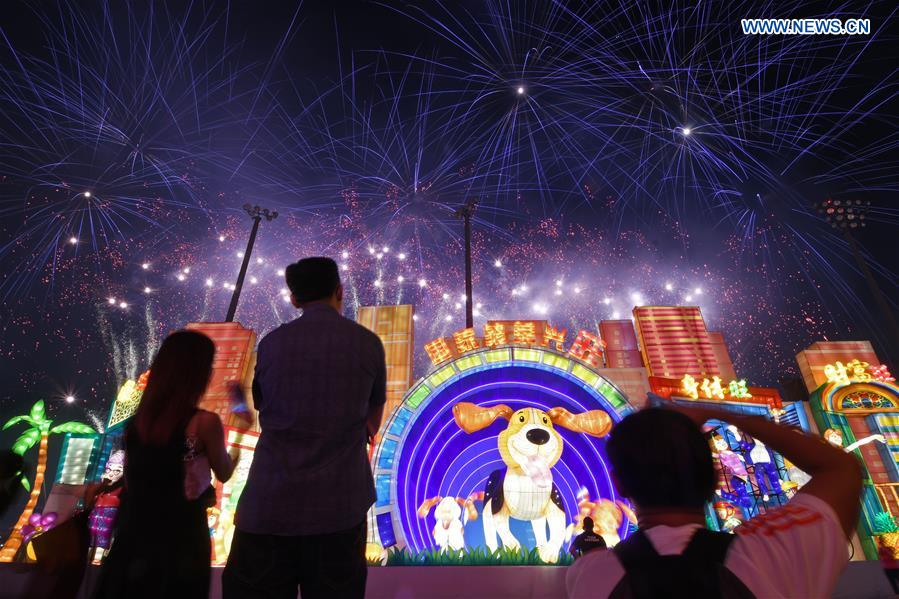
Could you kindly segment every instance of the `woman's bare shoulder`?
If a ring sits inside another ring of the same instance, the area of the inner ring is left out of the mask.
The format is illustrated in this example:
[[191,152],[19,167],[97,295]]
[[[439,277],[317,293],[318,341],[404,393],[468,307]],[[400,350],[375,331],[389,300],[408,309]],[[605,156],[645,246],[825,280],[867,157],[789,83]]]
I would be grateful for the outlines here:
[[194,416],[194,422],[197,428],[206,430],[218,428],[222,428],[221,420],[217,414],[203,409],[198,409]]

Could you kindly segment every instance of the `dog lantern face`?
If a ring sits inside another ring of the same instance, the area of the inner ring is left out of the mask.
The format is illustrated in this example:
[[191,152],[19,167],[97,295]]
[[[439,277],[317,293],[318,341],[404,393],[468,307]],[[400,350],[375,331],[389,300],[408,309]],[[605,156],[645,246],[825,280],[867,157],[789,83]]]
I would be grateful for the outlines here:
[[594,410],[573,415],[564,408],[556,407],[545,412],[535,408],[525,408],[515,411],[505,405],[483,407],[467,402],[460,402],[453,407],[454,418],[459,427],[468,434],[487,427],[498,418],[508,419],[508,427],[498,435],[498,447],[503,460],[510,468],[518,470],[532,479],[541,487],[548,487],[552,481],[549,469],[557,463],[561,456],[563,448],[563,440],[555,427],[559,426],[577,432],[599,437],[605,436],[613,424],[607,413],[601,410]]
[[563,446],[562,438],[555,429],[547,413],[533,408],[526,408],[514,412],[510,417],[508,427],[498,435],[499,450],[505,463],[514,469],[515,466],[536,482],[537,486],[543,488],[550,487],[552,480],[550,469],[561,457]]

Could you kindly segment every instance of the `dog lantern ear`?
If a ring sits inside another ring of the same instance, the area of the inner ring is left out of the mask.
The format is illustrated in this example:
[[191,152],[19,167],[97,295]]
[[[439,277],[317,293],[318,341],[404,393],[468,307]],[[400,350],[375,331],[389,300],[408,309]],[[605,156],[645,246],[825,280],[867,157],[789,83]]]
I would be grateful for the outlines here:
[[574,432],[585,433],[597,437],[603,437],[611,430],[612,424],[611,419],[605,411],[601,410],[592,410],[574,415],[564,408],[560,407],[554,407],[547,412],[553,424],[566,428]]
[[432,507],[437,504],[442,500],[442,497],[439,496],[425,499],[419,507],[417,513],[420,518],[426,518]]
[[463,518],[463,525],[470,521],[477,520],[478,516],[477,508],[474,503],[476,501],[483,501],[484,496],[484,492],[477,492],[472,494],[465,498],[457,497],[456,500],[465,510]]
[[494,422],[497,418],[501,417],[508,420],[513,413],[511,408],[503,404],[487,407],[483,407],[467,402],[459,402],[453,406],[453,415],[456,423],[462,430],[469,434],[485,428]]

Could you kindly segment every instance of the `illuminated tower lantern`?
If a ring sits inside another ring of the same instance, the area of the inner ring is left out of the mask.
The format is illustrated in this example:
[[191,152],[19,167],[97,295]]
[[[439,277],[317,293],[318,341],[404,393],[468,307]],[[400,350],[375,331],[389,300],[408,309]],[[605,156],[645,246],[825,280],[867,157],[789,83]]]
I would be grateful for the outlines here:
[[377,334],[382,341],[385,351],[387,370],[387,399],[385,407],[385,423],[389,416],[402,401],[404,395],[411,385],[412,379],[414,337],[413,305],[397,305],[395,306],[367,306],[358,308],[357,322]]
[[229,448],[236,446],[241,448],[240,457],[232,477],[227,483],[216,482],[218,502],[216,506],[207,511],[210,527],[213,563],[222,564],[226,558],[234,528],[234,515],[239,498],[246,480],[254,452],[259,429],[258,418],[254,415],[254,429],[245,432],[233,427],[237,422],[231,411],[230,385],[236,381],[241,387],[252,410],[252,379],[256,356],[255,351],[256,333],[236,322],[217,323],[190,323],[185,328],[206,334],[213,342],[216,350],[209,385],[198,407],[218,414],[225,426],[226,443]]
[[639,350],[633,322],[628,320],[606,320],[599,323],[600,334],[605,344],[605,368],[601,370],[602,374],[620,388],[631,400],[635,405],[641,408],[650,389],[646,370],[643,366],[643,360]]
[[725,342],[723,333],[719,332],[709,332],[708,334],[711,341],[715,358],[721,378],[726,381],[731,381],[737,379],[736,373],[727,346]]
[[641,350],[650,376],[665,377],[680,377],[687,374],[710,377],[721,374],[712,341],[698,307],[643,306],[634,308],[634,316],[641,344]]
[[856,359],[872,364],[881,364],[878,357],[869,341],[818,341],[796,355],[796,359],[805,384],[808,391],[812,392],[825,383],[830,382],[825,370],[827,366],[840,362],[844,364]]
[[187,330],[192,330],[208,335],[215,345],[215,354],[210,382],[204,395],[200,402],[199,407],[219,415],[224,425],[233,425],[230,407],[229,385],[236,381],[243,389],[248,401],[252,406],[251,386],[253,369],[255,362],[255,346],[256,336],[254,330],[245,328],[238,322],[225,322],[223,323],[191,323],[186,326]]
[[643,366],[643,362],[638,346],[633,323],[629,320],[608,320],[600,322],[599,326],[601,335],[606,347],[605,356],[607,368],[639,368]]

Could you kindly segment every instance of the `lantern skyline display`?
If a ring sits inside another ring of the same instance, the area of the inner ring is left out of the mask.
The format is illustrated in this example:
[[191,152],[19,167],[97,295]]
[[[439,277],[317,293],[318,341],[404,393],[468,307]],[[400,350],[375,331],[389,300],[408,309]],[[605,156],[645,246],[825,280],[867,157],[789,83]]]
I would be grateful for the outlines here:
[[[565,562],[564,548],[586,505],[615,507],[602,533],[609,538],[626,538],[632,519],[613,515],[632,510],[615,492],[605,467],[603,433],[593,437],[587,414],[603,414],[609,426],[645,403],[648,390],[667,402],[714,402],[726,410],[757,414],[807,429],[810,422],[800,405],[784,403],[776,389],[752,386],[745,379],[682,371],[677,378],[652,375],[643,364],[644,344],[657,344],[678,355],[677,338],[659,342],[660,325],[640,326],[640,318],[666,316],[689,319],[693,331],[705,331],[700,312],[694,308],[635,307],[633,321],[600,321],[594,330],[571,332],[544,320],[488,320],[481,329],[464,328],[425,343],[425,353],[433,363],[428,374],[413,384],[407,379],[415,324],[413,306],[361,308],[360,321],[398,351],[386,352],[388,370],[397,373],[396,390],[406,388],[388,412],[371,452],[377,499],[369,514],[369,556],[379,560],[394,552],[460,551],[474,555],[488,555],[495,550],[508,551],[489,538],[502,528],[498,541],[514,538],[541,563]],[[706,510],[709,523],[727,531],[786,501],[805,481],[801,472],[774,453],[722,423],[710,429],[710,445],[721,473],[717,500]],[[144,373],[137,382],[126,381],[112,405],[105,435],[67,435],[57,481],[88,482],[120,444],[122,430],[138,404],[149,373]],[[237,323],[193,323],[188,328],[211,334],[219,351],[204,404],[220,414],[227,398],[218,389],[234,380],[250,390],[256,334]],[[242,447],[242,464],[231,481],[217,487],[219,498],[209,515],[214,564],[224,564],[233,534],[233,518],[259,433],[227,428],[229,445]],[[550,491],[557,509],[545,530],[530,524],[511,511],[508,520],[482,516],[497,480],[512,476],[527,488]],[[522,466],[503,449],[504,434],[515,435],[512,419],[520,415],[526,419],[523,428],[555,425],[548,434],[557,440],[552,459]],[[847,359],[820,366],[820,372],[838,380],[885,382],[892,377],[878,361]],[[707,352],[705,371],[725,372],[730,363],[726,352]],[[472,404],[492,418],[473,427],[459,410]],[[452,536],[434,535],[440,521],[451,528]],[[695,336],[682,340],[685,348],[695,347]],[[714,360],[724,355],[723,368]]]

